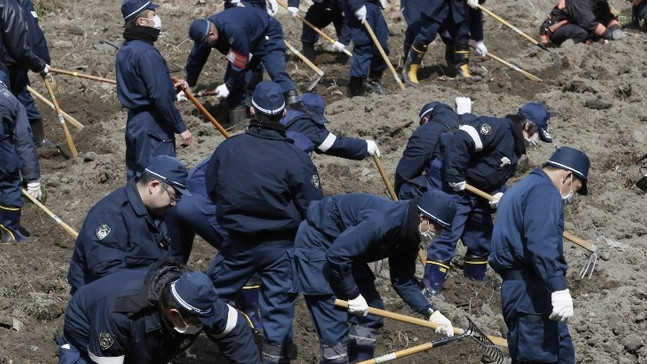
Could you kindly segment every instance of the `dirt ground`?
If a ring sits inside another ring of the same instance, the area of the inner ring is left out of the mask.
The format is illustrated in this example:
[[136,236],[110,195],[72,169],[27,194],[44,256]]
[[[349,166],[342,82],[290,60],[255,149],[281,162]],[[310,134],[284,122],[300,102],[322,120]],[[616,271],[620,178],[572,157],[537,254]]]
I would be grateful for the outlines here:
[[[613,0],[630,35],[619,41],[588,46],[566,43],[551,54],[534,46],[487,15],[485,42],[491,52],[544,80],[537,83],[494,61],[473,58],[472,70],[481,80],[459,82],[443,75],[443,44],[431,44],[420,73],[421,86],[400,91],[388,71],[382,79],[389,94],[347,99],[348,58],[328,52],[329,44],[322,43],[316,62],[326,73],[315,89],[328,100],[327,114],[331,131],[376,140],[382,152],[382,163],[391,178],[409,136],[417,125],[417,113],[423,104],[436,99],[452,105],[455,96],[470,96],[475,114],[502,116],[515,111],[527,100],[546,104],[552,114],[550,133],[555,141],[528,151],[510,185],[542,163],[558,146],[569,145],[582,149],[592,158],[588,197],[579,196],[565,211],[566,229],[598,246],[599,261],[591,279],[578,280],[577,273],[588,252],[573,244],[565,243],[565,254],[571,266],[568,278],[575,305],[575,317],[569,322],[578,363],[647,363],[647,346],[643,345],[647,327],[646,299],[647,205],[644,195],[633,186],[643,173],[634,161],[647,152],[647,113],[641,92],[647,85],[647,70],[644,32],[630,26],[630,4]],[[66,272],[75,240],[35,205],[26,203],[22,223],[33,235],[29,244],[0,245],[0,363],[57,363],[57,349],[53,338],[61,331],[68,295]],[[126,114],[117,99],[114,86],[56,74],[54,88],[61,108],[86,126],[82,131],[69,126],[80,156],[69,159],[53,150],[40,150],[43,185],[48,194],[47,207],[78,231],[89,208],[104,196],[125,183],[124,138]],[[115,54],[122,41],[121,1],[87,1],[35,0],[52,54],[53,66],[115,79]],[[458,254],[442,295],[433,302],[451,319],[465,326],[461,318],[468,314],[489,335],[506,336],[499,299],[500,278],[489,270],[487,283],[466,282],[460,270],[461,260]],[[157,44],[174,75],[180,76],[192,43],[186,36],[192,19],[210,15],[222,9],[220,0],[164,1],[158,10],[164,29]],[[371,160],[355,162],[314,154],[326,194],[361,192],[385,195],[385,186]],[[190,168],[209,155],[224,138],[190,103],[177,104],[194,135],[194,144],[177,153]],[[555,2],[526,0],[486,3],[490,9],[535,38],[539,25]],[[431,331],[387,319],[377,345],[377,354],[385,354],[437,338]],[[479,363],[486,360],[481,349],[467,340],[398,360],[409,363]],[[294,329],[299,352],[297,363],[318,363],[318,343],[303,303],[299,300]],[[388,310],[413,315],[388,284],[388,268],[376,263],[375,269]],[[221,83],[226,61],[215,51],[201,76],[198,89],[212,88]],[[406,24],[393,13],[385,12],[392,34],[390,38],[391,60],[397,67]],[[221,359],[205,337],[175,363],[195,363]],[[314,79],[314,72],[290,55],[288,68],[302,93]],[[54,113],[37,101],[45,119],[48,136],[70,154]],[[301,23],[281,9],[278,16],[288,40],[300,49]],[[216,251],[203,242],[198,242],[189,264],[196,269],[206,269]],[[205,105],[233,133],[241,132],[245,125],[229,125],[217,99],[203,98]],[[46,95],[42,81],[34,76],[32,87]],[[558,54],[562,64],[554,63]]]

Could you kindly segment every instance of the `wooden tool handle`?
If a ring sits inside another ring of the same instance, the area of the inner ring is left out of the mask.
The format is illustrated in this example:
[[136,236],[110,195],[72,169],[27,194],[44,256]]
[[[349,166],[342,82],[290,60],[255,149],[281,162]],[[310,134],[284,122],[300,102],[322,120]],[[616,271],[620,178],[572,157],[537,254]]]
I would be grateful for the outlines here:
[[53,90],[47,77],[48,76],[44,74],[43,79],[46,87],[50,96],[53,105],[56,111],[57,115],[65,136],[67,143],[71,151],[73,157],[78,157],[78,152],[75,146],[74,142],[68,129],[63,116],[55,96]]
[[52,67],[50,67],[49,71],[52,72],[76,77],[81,78],[114,84],[116,85],[116,80],[108,79],[104,78],[76,72]]
[[73,228],[63,221],[56,215],[39,201],[34,197],[30,194],[23,188],[22,191],[23,195],[26,197],[40,208],[47,214],[57,222],[66,232],[76,239],[78,236],[78,232],[73,229]]
[[[206,109],[192,94],[187,87],[182,87],[182,91],[184,92],[188,99],[192,101],[193,103],[221,133],[225,138],[229,138],[230,135],[222,126]],[[176,77],[172,77],[172,81],[177,84],[178,80]]]

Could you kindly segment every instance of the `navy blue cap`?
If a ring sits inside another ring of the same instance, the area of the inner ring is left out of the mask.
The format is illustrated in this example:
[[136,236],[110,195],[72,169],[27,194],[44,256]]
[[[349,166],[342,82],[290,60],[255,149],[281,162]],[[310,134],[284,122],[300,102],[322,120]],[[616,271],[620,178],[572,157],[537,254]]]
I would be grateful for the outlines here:
[[572,171],[582,182],[582,186],[577,192],[582,195],[587,195],[588,191],[587,186],[588,174],[590,166],[590,161],[586,154],[579,150],[567,146],[563,146],[556,150],[545,164],[558,168]]
[[218,299],[218,295],[211,279],[204,273],[194,271],[190,271],[182,274],[179,279],[171,284],[171,293],[178,305],[191,314],[198,317],[203,324],[210,327],[214,325],[217,319],[215,310],[213,308]]
[[252,104],[257,113],[258,112],[270,116],[276,115],[282,112],[285,107],[285,99],[283,89],[280,85],[272,81],[263,81],[257,85],[252,96]]
[[211,28],[211,22],[206,19],[197,19],[192,22],[189,29],[189,38],[197,43],[201,43],[206,40]]
[[153,10],[159,7],[159,4],[153,3],[147,0],[124,0],[121,7],[121,12],[123,17],[126,22],[130,20],[135,16],[145,10]]
[[449,230],[456,213],[456,205],[452,197],[448,194],[444,192],[435,190],[424,193],[418,200],[417,206],[420,212],[432,221],[441,225],[444,229]]
[[550,112],[543,106],[541,104],[533,102],[524,104],[519,110],[519,113],[527,119],[534,122],[540,128],[539,135],[541,140],[548,143],[552,143],[552,139],[548,131],[548,123],[551,116]]
[[181,194],[184,196],[191,196],[191,193],[186,188],[186,183],[188,172],[186,168],[181,161],[174,157],[166,155],[158,155],[153,158],[143,173],[146,173],[162,182],[171,186]]
[[437,106],[441,103],[440,102],[434,101],[435,102],[431,102],[424,105],[419,113],[419,121],[421,125],[422,123],[422,119],[428,114]]
[[302,102],[306,108],[314,113],[316,115],[310,115],[317,120],[316,121],[321,124],[326,123],[327,121],[324,116],[325,108],[325,102],[323,98],[319,95],[315,93],[307,93],[303,95],[297,99]]

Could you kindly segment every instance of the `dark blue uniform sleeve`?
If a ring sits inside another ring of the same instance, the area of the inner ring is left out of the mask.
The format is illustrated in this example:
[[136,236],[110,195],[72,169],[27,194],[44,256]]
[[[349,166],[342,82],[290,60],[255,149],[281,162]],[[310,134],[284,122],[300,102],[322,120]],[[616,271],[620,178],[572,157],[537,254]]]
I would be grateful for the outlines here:
[[483,15],[481,9],[475,9],[469,8],[469,25],[471,38],[477,41],[481,41],[484,39],[483,22]]
[[175,133],[179,134],[187,130],[187,128],[178,110],[174,105],[175,99],[175,89],[169,74],[159,71],[168,69],[164,60],[157,50],[151,50],[139,58],[139,71],[146,83],[146,87],[151,101],[151,105],[157,110],[157,115],[161,115],[165,118],[164,122],[169,125],[172,125]]
[[211,340],[217,344],[221,352],[231,363],[238,364],[260,364],[261,362],[258,350],[255,344],[253,335],[246,320],[239,314],[237,310],[227,304],[223,300],[219,300],[212,306],[217,319],[216,323],[211,327],[205,327],[205,332]]
[[311,201],[315,201],[323,199],[323,194],[319,175],[317,170],[307,154],[299,152],[303,155],[302,160],[303,166],[297,171],[300,171],[300,175],[292,175],[291,189],[293,196],[293,202],[300,214],[302,219],[305,219],[308,206]]
[[[527,260],[531,262],[533,268],[545,283],[551,292],[568,288],[565,277],[567,266],[563,253],[563,241],[562,236],[564,228],[563,213],[563,204],[559,195],[555,193],[554,187],[550,185],[537,186],[532,191],[532,195],[528,195],[524,200],[522,208],[524,214],[523,221],[524,236],[526,240]],[[537,206],[537,201],[541,201],[541,207]]]
[[290,124],[286,129],[299,131],[306,135],[314,144],[316,153],[321,154],[321,153],[348,159],[361,160],[367,156],[367,145],[365,140],[357,138],[348,137],[341,135],[336,135],[330,132],[323,124],[319,124],[307,117],[303,117]]
[[1,8],[3,43],[9,57],[18,65],[36,72],[42,71],[46,65],[45,61],[34,54],[29,45],[29,35],[28,26],[25,17],[24,11],[16,1],[5,1],[2,10]]
[[[82,244],[86,260],[86,266],[91,276],[91,280],[95,280],[111,273],[125,268],[127,256],[129,239],[125,222],[118,225],[116,219],[121,218],[120,216],[111,216],[96,210],[97,213],[87,217],[80,234],[77,240],[77,244]],[[111,230],[108,235],[100,239],[97,235],[98,227],[106,223]]]
[[40,179],[40,168],[37,150],[32,135],[28,118],[24,107],[15,99],[15,141],[16,151],[21,161],[21,173],[23,181],[32,181]]
[[483,150],[483,142],[479,133],[472,125],[462,125],[451,140],[451,145],[445,148],[443,161],[445,169],[444,176],[446,182],[457,182],[466,181],[465,173],[471,157],[473,153]]
[[249,61],[249,57],[251,50],[251,41],[249,38],[245,24],[241,24],[229,30],[229,35],[233,40],[230,50],[227,52],[226,57],[229,63],[229,72],[225,81],[226,84],[231,85],[241,81],[243,77],[243,72],[247,67]]
[[[423,295],[419,287],[419,282],[415,275],[415,271],[417,255],[417,249],[408,249],[399,254],[389,257],[389,266],[391,283],[400,297],[415,311],[423,315],[427,315],[431,306],[427,299]],[[407,249],[403,247],[402,250]]]
[[408,141],[402,156],[397,165],[395,175],[395,183],[394,187],[397,195],[403,183],[422,174],[433,154],[438,147],[440,134],[431,132],[432,130],[431,125],[426,124],[416,129]]
[[298,9],[300,2],[299,0],[298,0],[288,0],[287,5],[288,3],[288,7],[297,7]]
[[[119,313],[113,313],[111,309],[113,305],[101,304],[96,311],[88,314],[93,316],[90,322],[88,344],[88,353],[94,362],[98,362],[102,359],[108,362],[111,360],[116,363],[122,362],[126,359],[125,356],[131,336],[131,330],[130,325],[133,321],[129,319],[126,315]],[[102,341],[104,344],[109,336],[111,345],[106,348],[102,348]]]
[[362,212],[362,221],[359,223],[344,230],[334,241],[331,246],[327,251],[326,256],[331,265],[331,275],[332,273],[331,285],[336,285],[339,290],[345,294],[347,299],[355,299],[360,293],[352,274],[352,263],[369,250],[372,243],[381,239],[387,232],[385,227],[393,225],[389,221],[388,216],[379,210],[366,210]]
[[186,63],[186,80],[188,84],[192,87],[196,85],[199,76],[209,56],[212,48],[205,43],[195,43],[192,48]]

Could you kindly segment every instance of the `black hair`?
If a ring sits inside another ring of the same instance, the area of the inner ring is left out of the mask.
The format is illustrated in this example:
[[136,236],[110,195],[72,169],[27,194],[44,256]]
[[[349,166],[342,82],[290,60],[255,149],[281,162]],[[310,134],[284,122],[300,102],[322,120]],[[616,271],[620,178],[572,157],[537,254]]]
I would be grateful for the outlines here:
[[180,304],[176,301],[171,292],[171,284],[175,281],[169,281],[165,286],[160,296],[159,301],[160,305],[166,310],[175,309],[179,311],[182,317],[185,318],[189,317],[194,315],[179,305]]
[[150,182],[156,180],[160,181],[159,180],[158,178],[148,173],[143,172],[138,179],[136,179],[137,184],[143,185],[147,185]]
[[283,117],[283,110],[277,114],[270,116],[262,113],[257,109],[255,109],[255,117],[254,117],[257,122],[261,124],[266,123],[280,123],[280,121]]
[[512,121],[518,131],[523,131],[527,122],[530,126],[527,132],[529,134],[533,134],[539,131],[538,125],[534,122],[528,119],[524,116],[518,113],[514,114],[509,114],[504,117]]

